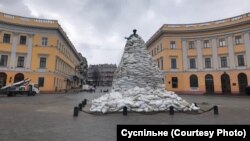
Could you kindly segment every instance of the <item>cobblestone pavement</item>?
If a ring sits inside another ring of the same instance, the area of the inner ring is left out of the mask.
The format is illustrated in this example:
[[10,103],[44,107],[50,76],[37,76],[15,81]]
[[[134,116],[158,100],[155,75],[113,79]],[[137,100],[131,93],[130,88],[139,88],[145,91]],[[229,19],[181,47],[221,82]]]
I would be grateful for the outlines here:
[[85,98],[90,99],[100,96],[105,93],[100,93],[100,89],[99,87],[95,93],[88,93],[84,92],[75,94],[42,94],[32,97],[24,96],[10,97],[0,96],[0,140],[3,141],[78,141],[82,140],[87,141],[116,141],[116,125],[119,124],[250,124],[250,96],[218,96],[208,95],[210,96],[180,95],[189,102],[195,102],[204,109],[208,109],[214,105],[219,105],[219,115],[213,115],[213,112],[208,112],[203,114],[197,115],[181,113],[177,113],[172,116],[167,113],[161,113],[149,115],[134,113],[129,113],[128,116],[124,116],[120,113],[116,113],[103,115],[93,115],[81,112],[78,117],[73,118],[73,107],[77,105]]

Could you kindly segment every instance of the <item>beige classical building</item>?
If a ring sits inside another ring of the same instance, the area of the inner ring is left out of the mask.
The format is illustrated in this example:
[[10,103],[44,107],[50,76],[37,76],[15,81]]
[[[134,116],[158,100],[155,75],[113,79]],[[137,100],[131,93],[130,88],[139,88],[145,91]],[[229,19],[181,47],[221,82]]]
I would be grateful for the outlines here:
[[233,93],[244,93],[245,89],[250,83],[250,12],[239,16],[209,22],[192,24],[164,24],[147,42],[147,51],[153,56],[159,67],[164,72],[165,76],[164,82],[167,90],[170,90],[182,93],[200,94],[207,93],[224,93],[228,94]]
[[66,90],[71,88],[78,87],[82,78],[76,68],[80,63],[81,59],[76,49],[60,25],[57,20],[40,19],[25,17],[3,13],[0,12],[0,87],[18,82],[27,78],[31,79],[31,82],[39,85],[40,92],[49,92]]

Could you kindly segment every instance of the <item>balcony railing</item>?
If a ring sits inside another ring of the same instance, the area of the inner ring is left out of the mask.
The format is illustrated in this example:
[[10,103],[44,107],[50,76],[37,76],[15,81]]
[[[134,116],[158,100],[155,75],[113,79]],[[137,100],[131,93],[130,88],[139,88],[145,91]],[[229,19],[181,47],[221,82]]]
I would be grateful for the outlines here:
[[164,27],[171,28],[175,28],[184,27],[189,28],[196,27],[200,27],[214,25],[225,23],[237,21],[242,19],[250,17],[250,13],[248,13],[238,16],[233,17],[225,19],[219,20],[208,22],[202,23],[186,24],[165,24]]
[[54,20],[42,19],[32,18],[17,16],[9,14],[3,13],[0,12],[0,14],[4,20],[5,19],[12,20],[16,22],[19,20],[19,21],[28,22],[42,23],[45,24],[53,24],[58,22]]

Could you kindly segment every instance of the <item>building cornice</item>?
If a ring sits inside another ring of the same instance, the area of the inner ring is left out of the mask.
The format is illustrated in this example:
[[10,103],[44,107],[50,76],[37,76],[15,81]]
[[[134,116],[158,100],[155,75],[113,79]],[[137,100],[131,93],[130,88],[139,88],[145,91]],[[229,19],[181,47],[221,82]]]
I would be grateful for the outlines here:
[[246,13],[241,15],[229,18],[213,21],[201,23],[185,24],[165,24],[160,27],[146,43],[147,47],[151,46],[151,44],[155,42],[161,35],[166,34],[179,34],[198,33],[204,33],[212,31],[223,30],[240,26],[245,25],[249,25],[250,23],[250,13]]

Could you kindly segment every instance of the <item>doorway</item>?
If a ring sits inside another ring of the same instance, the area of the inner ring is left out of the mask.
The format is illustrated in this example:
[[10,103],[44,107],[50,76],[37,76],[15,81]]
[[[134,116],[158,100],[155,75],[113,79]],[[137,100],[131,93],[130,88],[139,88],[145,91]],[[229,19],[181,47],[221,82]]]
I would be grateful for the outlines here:
[[6,73],[1,72],[0,75],[0,88],[6,85],[7,76]]
[[221,75],[221,83],[222,93],[226,94],[231,93],[231,87],[230,78],[228,74],[226,73],[225,73]]
[[239,92],[241,93],[245,93],[245,89],[248,85],[247,75],[245,73],[242,73],[238,74],[238,80]]
[[205,77],[205,81],[206,93],[211,94],[215,93],[214,92],[214,85],[213,76],[211,74],[207,74]]

